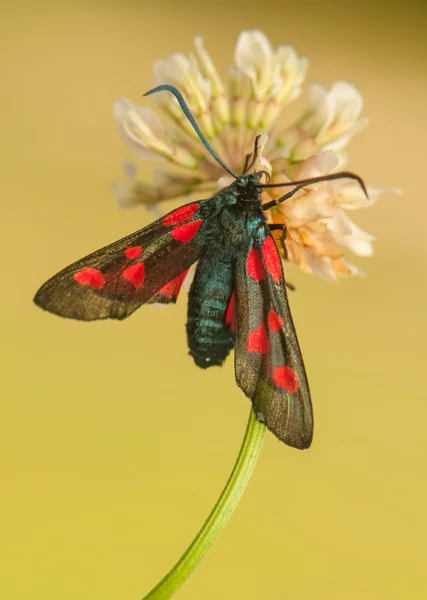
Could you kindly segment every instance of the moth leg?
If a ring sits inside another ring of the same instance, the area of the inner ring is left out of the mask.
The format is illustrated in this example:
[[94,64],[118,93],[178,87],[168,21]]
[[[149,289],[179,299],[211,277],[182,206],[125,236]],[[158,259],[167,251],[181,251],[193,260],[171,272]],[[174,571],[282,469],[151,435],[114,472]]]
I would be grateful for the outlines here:
[[[288,257],[288,254],[285,242],[287,233],[287,229],[285,224],[269,224],[268,226],[271,232],[272,231],[277,230],[281,230],[282,232],[280,239],[281,246],[283,250],[285,261]],[[295,286],[285,280],[286,287],[292,291],[295,291]]]
[[266,203],[262,205],[262,210],[265,211],[269,210],[275,206],[276,206],[289,199],[296,193],[301,190],[304,186],[303,184],[299,185],[295,185],[297,186],[292,190],[286,194],[279,198]]
[[269,224],[268,226],[271,232],[272,231],[278,230],[282,231],[282,233],[280,239],[281,246],[284,253],[284,255],[285,261],[288,257],[287,249],[285,243],[287,233],[287,229],[285,224]]

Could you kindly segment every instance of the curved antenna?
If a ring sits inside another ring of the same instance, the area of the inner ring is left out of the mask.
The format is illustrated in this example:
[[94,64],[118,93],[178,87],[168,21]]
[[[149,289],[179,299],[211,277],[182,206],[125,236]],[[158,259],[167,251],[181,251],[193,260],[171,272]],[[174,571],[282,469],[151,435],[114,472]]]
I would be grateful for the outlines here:
[[[254,148],[253,152],[247,155],[246,158],[243,173],[242,172],[243,175],[247,172],[253,167],[256,162],[258,158],[258,152],[259,140],[261,136],[262,135],[257,135],[254,142]],[[252,157],[250,164],[249,165],[249,161],[251,158]]]
[[148,96],[161,91],[169,91],[175,96],[183,112],[205,146],[218,163],[230,174],[235,178],[239,180],[239,176],[230,169],[221,159],[207,140],[197,124],[190,110],[181,93],[174,86],[168,85],[161,85],[145,93],[144,96]]
[[302,187],[320,182],[334,180],[343,178],[347,178],[355,180],[358,182],[366,196],[369,199],[368,193],[366,187],[362,178],[356,174],[346,171],[341,171],[343,172],[334,173],[301,180],[292,181],[284,183],[272,184],[257,184],[256,187],[263,188],[270,188],[292,186],[297,185]]

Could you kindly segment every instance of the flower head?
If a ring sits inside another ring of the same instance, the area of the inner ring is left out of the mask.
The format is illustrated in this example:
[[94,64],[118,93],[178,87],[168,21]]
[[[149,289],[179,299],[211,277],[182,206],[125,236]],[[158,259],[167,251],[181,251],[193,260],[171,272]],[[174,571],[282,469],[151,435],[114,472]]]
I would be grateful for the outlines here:
[[[329,90],[317,83],[311,85],[307,108],[295,123],[285,126],[284,121],[287,105],[300,95],[308,67],[307,59],[298,55],[291,46],[281,46],[275,50],[262,32],[256,30],[241,32],[236,45],[234,60],[225,81],[221,78],[200,37],[195,38],[195,53],[188,56],[176,53],[156,62],[154,66],[155,85],[171,84],[181,91],[205,136],[224,162],[235,172],[242,172],[246,157],[253,151],[255,136],[262,134],[258,157],[252,168],[268,171],[272,183],[293,181],[330,173],[342,167],[347,160],[343,150],[350,138],[367,123],[366,117],[362,117],[363,99],[357,89],[349,83],[338,80]],[[152,209],[163,200],[195,193],[204,197],[231,183],[231,179],[201,143],[175,98],[168,94],[156,95],[158,111],[139,106],[124,97],[115,102],[115,115],[122,138],[138,158],[159,161],[154,186],[137,181],[136,168],[126,164],[129,186],[116,185],[115,192],[122,206],[146,205]],[[356,182],[348,180],[334,180],[305,187],[287,201],[273,208],[268,217],[271,222],[284,223],[287,229],[286,252],[278,245],[283,257],[297,264],[305,273],[316,273],[333,282],[341,275],[362,274],[361,270],[349,263],[344,257],[348,250],[360,256],[370,256],[374,237],[359,228],[349,217],[346,211],[369,206],[383,189],[369,188],[370,201]],[[270,188],[263,193],[263,201],[267,202],[284,194],[283,188]]]

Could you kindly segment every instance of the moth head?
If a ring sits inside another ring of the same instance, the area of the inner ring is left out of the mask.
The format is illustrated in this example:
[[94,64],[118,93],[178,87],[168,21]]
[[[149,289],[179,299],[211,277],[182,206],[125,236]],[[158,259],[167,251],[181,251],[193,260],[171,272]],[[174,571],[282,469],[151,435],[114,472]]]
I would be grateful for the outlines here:
[[250,187],[252,187],[258,184],[259,184],[259,178],[258,173],[253,173],[251,174],[242,176],[237,179],[236,184],[237,188],[242,189],[246,189]]

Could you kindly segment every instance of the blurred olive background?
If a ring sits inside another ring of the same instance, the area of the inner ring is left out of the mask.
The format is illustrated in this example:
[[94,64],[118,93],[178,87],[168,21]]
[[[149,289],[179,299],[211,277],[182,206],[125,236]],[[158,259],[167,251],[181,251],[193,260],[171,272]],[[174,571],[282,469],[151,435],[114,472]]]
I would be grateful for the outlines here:
[[[223,74],[231,60],[239,31],[246,28],[261,28],[275,45],[290,43],[312,62],[307,81],[350,80],[363,92],[371,124],[350,143],[351,167],[371,183],[403,188],[404,196],[386,195],[371,209],[354,215],[357,223],[378,237],[374,258],[354,260],[369,272],[366,279],[343,280],[337,287],[290,269],[297,291],[290,298],[312,388],[316,422],[314,445],[307,453],[290,449],[268,434],[257,470],[236,513],[212,551],[178,594],[178,598],[366,599],[425,598],[426,462],[425,314],[426,216],[425,180],[426,142],[426,12],[421,3],[248,1],[244,3],[171,1],[14,2],[3,5],[1,28],[2,95],[2,197],[1,240],[4,263],[1,303],[1,523],[0,597],[10,600],[140,599],[165,574],[197,532],[225,483],[241,443],[250,404],[234,383],[232,359],[221,370],[199,371],[187,354],[185,335],[186,303],[185,293],[176,307],[144,307],[125,322],[82,323],[58,319],[33,306],[32,297],[42,282],[75,259],[148,223],[152,217],[145,211],[119,211],[108,189],[112,181],[121,177],[121,162],[131,157],[119,138],[112,115],[112,102],[123,94],[143,104],[142,93],[152,86],[152,61],[171,52],[191,52],[193,35],[201,34]],[[153,165],[140,163],[141,173],[149,179]]]

